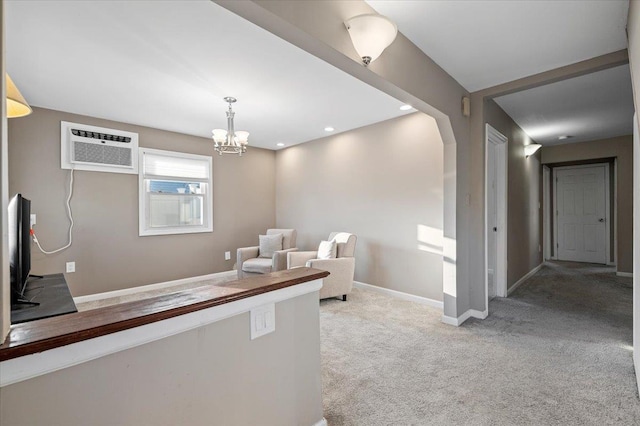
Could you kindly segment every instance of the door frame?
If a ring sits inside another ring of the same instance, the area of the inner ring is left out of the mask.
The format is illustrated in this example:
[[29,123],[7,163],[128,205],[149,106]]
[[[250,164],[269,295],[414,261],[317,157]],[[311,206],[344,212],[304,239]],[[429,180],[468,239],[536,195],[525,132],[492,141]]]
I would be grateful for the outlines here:
[[609,163],[594,163],[590,164],[571,166],[554,167],[552,171],[553,175],[553,196],[554,204],[553,206],[556,213],[553,227],[554,237],[554,241],[556,245],[554,252],[554,258],[559,260],[558,251],[558,213],[557,190],[557,170],[577,169],[603,166],[605,170],[604,174],[605,178],[604,186],[605,192],[605,222],[607,226],[605,226],[605,265],[609,265],[611,257],[610,246],[611,248],[611,227],[612,227],[610,211],[610,192]]
[[497,297],[507,297],[507,228],[508,158],[507,154],[508,138],[502,134],[486,122],[485,129],[484,190],[484,273],[486,304],[486,311],[488,312],[489,295],[488,290],[488,218],[487,209],[488,177],[487,168],[489,156],[489,143],[495,148],[496,180],[497,220],[498,231],[496,238],[496,269],[495,273]]
[[552,210],[550,201],[551,201],[550,193],[551,191],[551,168],[547,165],[543,165],[543,262],[552,259],[551,252],[551,210]]

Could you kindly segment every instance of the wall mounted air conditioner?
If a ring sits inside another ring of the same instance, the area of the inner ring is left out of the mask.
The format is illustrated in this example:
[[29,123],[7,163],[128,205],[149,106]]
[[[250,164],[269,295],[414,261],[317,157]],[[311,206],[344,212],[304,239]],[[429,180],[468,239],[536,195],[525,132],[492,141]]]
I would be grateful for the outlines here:
[[138,134],[124,131],[61,121],[61,168],[66,169],[119,173],[138,174]]

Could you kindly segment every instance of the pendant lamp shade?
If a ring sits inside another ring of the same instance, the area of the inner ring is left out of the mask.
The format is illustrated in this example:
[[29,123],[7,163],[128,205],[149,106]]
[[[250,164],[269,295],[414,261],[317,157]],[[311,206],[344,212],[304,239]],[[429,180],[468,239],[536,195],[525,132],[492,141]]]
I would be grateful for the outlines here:
[[13,82],[8,73],[6,75],[6,88],[7,118],[13,118],[22,117],[31,114],[32,110],[27,102]]
[[395,40],[397,33],[397,26],[389,19],[381,15],[375,14],[362,14],[349,19],[344,23],[350,35],[353,45],[360,56],[365,66],[379,57],[385,49]]

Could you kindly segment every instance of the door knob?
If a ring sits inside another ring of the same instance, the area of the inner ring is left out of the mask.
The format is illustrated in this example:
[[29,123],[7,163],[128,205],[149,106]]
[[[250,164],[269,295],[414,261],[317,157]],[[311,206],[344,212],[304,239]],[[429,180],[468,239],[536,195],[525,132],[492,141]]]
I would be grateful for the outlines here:
[[597,221],[601,222],[605,222],[605,219],[603,218],[601,218]]

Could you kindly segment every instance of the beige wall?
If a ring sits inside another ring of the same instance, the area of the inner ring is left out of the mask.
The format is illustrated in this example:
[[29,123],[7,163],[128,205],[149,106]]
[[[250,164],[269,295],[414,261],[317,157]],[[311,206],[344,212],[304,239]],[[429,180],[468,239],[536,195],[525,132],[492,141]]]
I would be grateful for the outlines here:
[[443,145],[434,119],[421,113],[416,113],[282,150],[276,155],[277,185],[277,223],[279,227],[295,227],[298,231],[298,246],[302,249],[316,250],[320,240],[326,239],[331,231],[344,231],[354,233],[358,238],[356,249],[356,280],[370,284],[442,301],[443,160]]
[[251,341],[249,312],[183,333],[28,380],[0,388],[0,422],[3,426],[26,425],[65,425],[69,426],[130,425],[235,425],[312,426],[322,419],[318,292],[308,294],[276,304],[276,331]]
[[444,316],[456,318],[471,309],[483,311],[485,305],[484,282],[482,278],[483,236],[482,218],[472,218],[483,188],[470,189],[471,185],[482,178],[482,163],[476,164],[470,147],[469,119],[461,114],[461,99],[469,93],[414,44],[400,33],[396,39],[375,62],[366,68],[362,66],[344,25],[346,19],[362,13],[372,13],[373,9],[364,1],[339,0],[271,1],[253,1],[215,0],[215,2],[359,79],[435,118],[445,146],[444,195],[444,216],[445,252],[448,262],[444,271]]
[[75,223],[72,247],[60,253],[46,256],[32,245],[32,274],[63,272],[67,261],[76,261],[76,273],[66,275],[73,296],[97,293],[233,269],[234,255],[231,261],[224,261],[224,251],[235,253],[237,247],[257,244],[257,235],[275,224],[275,155],[273,151],[251,148],[244,157],[214,155],[211,140],[203,138],[38,108],[31,116],[10,121],[9,127],[9,194],[20,192],[32,201],[32,213],[37,214],[37,223],[34,228],[45,251],[66,245],[68,228],[65,205],[68,188],[69,171],[60,168],[60,120],[68,121],[130,131],[139,133],[139,146],[213,156],[213,233],[138,237],[138,175],[76,171],[73,197],[71,203]]
[[492,100],[486,100],[484,107],[485,121],[508,138],[508,164],[507,247],[508,258],[507,277],[507,286],[510,287],[542,262],[542,211],[539,207],[542,202],[542,169],[540,161],[540,152],[526,159],[524,155],[524,146],[535,142]]
[[613,158],[617,158],[617,169],[616,173],[617,187],[617,211],[616,215],[617,225],[617,271],[622,272],[633,273],[633,139],[631,135],[602,140],[542,147],[542,164],[562,163],[576,161],[595,160]]

